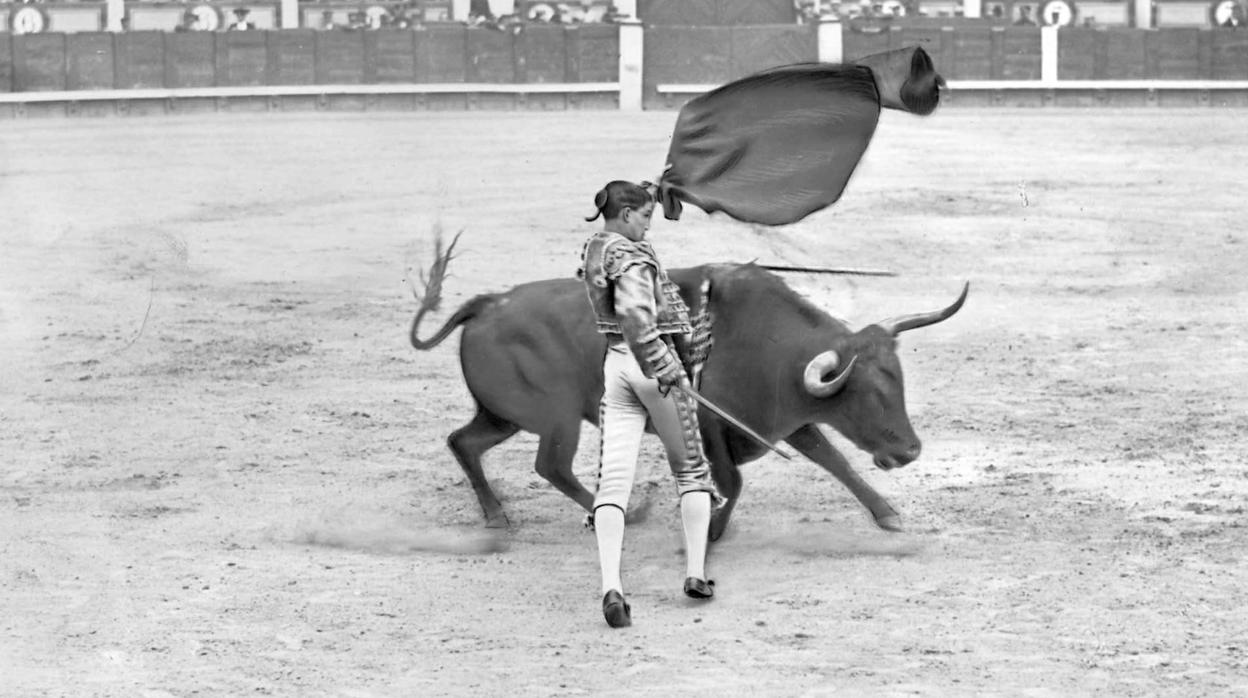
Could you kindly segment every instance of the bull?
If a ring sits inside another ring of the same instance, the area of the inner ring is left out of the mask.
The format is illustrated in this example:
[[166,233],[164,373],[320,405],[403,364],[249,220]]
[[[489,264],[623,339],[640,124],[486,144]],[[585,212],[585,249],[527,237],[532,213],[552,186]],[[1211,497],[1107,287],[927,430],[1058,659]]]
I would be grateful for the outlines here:
[[[943,321],[961,309],[970,286],[966,283],[956,301],[942,310],[895,317],[854,331],[795,292],[777,276],[753,264],[720,264],[673,270],[669,273],[692,308],[706,307],[711,318],[713,344],[700,376],[700,393],[774,443],[781,440],[832,474],[869,510],[876,524],[886,530],[901,531],[900,514],[856,472],[816,425],[828,424],[873,458],[875,465],[885,471],[906,465],[919,457],[921,445],[906,412],[901,364],[897,355],[897,334]],[[435,261],[409,335],[416,350],[430,350],[462,326],[460,357],[464,379],[477,407],[472,420],[449,435],[448,444],[475,491],[489,527],[506,527],[508,520],[481,467],[482,454],[523,430],[539,436],[535,472],[589,512],[595,496],[576,479],[572,469],[583,419],[597,426],[606,340],[597,332],[582,282],[574,279],[543,280],[520,285],[504,292],[478,295],[460,306],[431,337],[422,340],[417,333],[426,313],[437,308],[452,246]],[[703,408],[699,423],[713,477],[724,500],[714,511],[709,537],[715,541],[723,534],[744,485],[739,467],[764,455],[767,450]]]

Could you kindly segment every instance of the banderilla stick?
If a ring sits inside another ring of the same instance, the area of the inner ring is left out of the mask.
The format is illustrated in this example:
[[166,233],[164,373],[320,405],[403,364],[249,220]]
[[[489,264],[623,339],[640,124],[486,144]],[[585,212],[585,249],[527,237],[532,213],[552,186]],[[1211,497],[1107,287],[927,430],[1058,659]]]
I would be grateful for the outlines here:
[[849,268],[824,268],[778,265],[758,264],[759,267],[772,271],[823,274],[870,276],[883,276],[894,277],[898,273],[888,270]]
[[700,394],[690,386],[686,384],[677,384],[677,387],[703,406],[761,445],[774,452],[787,460],[792,460],[790,455],[772,444],[756,432],[715,404]]

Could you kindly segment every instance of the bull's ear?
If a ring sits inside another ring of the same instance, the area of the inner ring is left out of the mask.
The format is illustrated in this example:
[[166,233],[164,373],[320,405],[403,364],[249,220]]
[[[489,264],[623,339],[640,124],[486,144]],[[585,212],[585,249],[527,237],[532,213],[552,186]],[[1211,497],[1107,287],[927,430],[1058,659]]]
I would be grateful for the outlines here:
[[[839,354],[835,351],[825,351],[815,356],[807,365],[804,371],[803,384],[808,393],[817,398],[825,398],[834,395],[844,388],[850,376],[857,359],[856,354],[842,367]],[[835,374],[829,379],[825,380],[825,376]]]

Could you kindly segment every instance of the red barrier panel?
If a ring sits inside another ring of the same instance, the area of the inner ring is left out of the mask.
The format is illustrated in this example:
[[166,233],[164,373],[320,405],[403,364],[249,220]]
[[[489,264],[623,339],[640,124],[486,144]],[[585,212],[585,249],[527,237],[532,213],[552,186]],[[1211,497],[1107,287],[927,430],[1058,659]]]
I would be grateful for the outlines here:
[[[158,88],[166,86],[166,65],[165,34],[157,31],[137,31],[115,34],[114,39],[115,65],[115,86],[120,89]],[[211,72],[213,66],[209,63],[205,68]]]
[[569,30],[565,35],[565,39],[568,43],[569,69],[569,80],[576,82],[616,82],[619,77],[619,36],[617,27],[606,25],[601,26],[582,26]]
[[66,89],[66,55],[64,34],[23,34],[13,36],[14,91],[57,91]]
[[527,83],[558,83],[568,81],[568,71],[567,32],[562,25],[538,25],[528,25],[517,35],[515,44],[517,81]]
[[1001,79],[1010,80],[1026,80],[1041,79],[1041,37],[1039,28],[1019,27],[1011,27],[1003,30],[1002,37]]
[[366,83],[412,83],[416,81],[414,32],[407,30],[378,30],[364,33],[364,79]]
[[256,86],[265,84],[268,73],[268,51],[266,43],[266,32],[256,31],[229,31],[217,34],[216,61],[216,80],[218,86]]
[[746,27],[735,27],[731,28],[730,55],[730,78],[734,79],[777,66],[800,62],[818,61],[817,35],[814,25],[799,25],[795,24]]
[[316,31],[309,29],[294,29],[268,32],[267,48],[268,52],[269,84],[278,85],[308,85],[315,84],[315,51]]
[[1210,31],[1211,47],[1211,78],[1216,79],[1244,79],[1248,74],[1248,35],[1242,30],[1220,28]]
[[[216,43],[214,34],[207,32],[189,32],[185,33],[165,33],[164,38],[163,60],[164,64],[164,86],[171,88],[211,87],[216,85]],[[117,38],[118,54],[120,58],[122,41],[129,34],[120,34]],[[120,60],[119,62],[119,88],[121,79]]]
[[863,57],[889,50],[890,34],[889,30],[874,26],[860,26],[852,24],[847,24],[842,31],[843,37],[842,53],[845,61],[850,62]]
[[516,83],[516,62],[514,46],[514,35],[509,32],[501,32],[481,27],[469,27],[467,31],[467,55],[469,59],[466,69],[466,81],[488,83]]
[[67,35],[67,89],[112,89],[115,83],[113,41],[113,34],[102,32],[84,32]]
[[952,58],[947,62],[936,66],[937,72],[947,79],[972,80],[987,80],[993,78],[993,33],[991,27],[965,27],[952,32]]
[[1062,80],[1078,80],[1103,79],[1103,42],[1104,32],[1092,29],[1070,28],[1062,28],[1058,34],[1058,78]]
[[364,72],[363,49],[363,32],[353,31],[320,31],[315,34],[315,79],[317,84],[362,84]]
[[1202,77],[1200,54],[1201,36],[1205,31],[1194,28],[1164,28],[1149,33],[1147,40],[1148,62],[1153,68],[1153,72],[1149,77],[1160,79],[1198,79]]
[[465,81],[466,72],[465,68],[467,52],[466,43],[466,28],[459,25],[440,26],[435,25],[416,32],[417,82],[444,83],[453,83]]
[[644,78],[646,83],[697,83],[720,84],[729,80],[731,76],[731,27],[651,27],[645,36],[644,65]]
[[13,89],[13,76],[12,47],[11,34],[5,33],[0,33],[0,92],[11,92]]
[[1147,30],[1115,28],[1105,31],[1105,65],[1104,78],[1109,79],[1142,79],[1150,77],[1145,43]]

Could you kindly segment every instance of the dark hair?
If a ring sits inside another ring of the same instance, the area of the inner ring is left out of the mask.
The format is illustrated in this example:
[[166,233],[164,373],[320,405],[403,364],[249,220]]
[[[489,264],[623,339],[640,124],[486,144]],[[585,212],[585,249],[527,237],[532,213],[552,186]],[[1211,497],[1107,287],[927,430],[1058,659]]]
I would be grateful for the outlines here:
[[616,180],[609,183],[595,195],[594,203],[597,210],[594,216],[584,219],[591,222],[601,216],[606,220],[616,219],[625,208],[637,210],[654,201],[648,190],[641,185],[628,181]]

